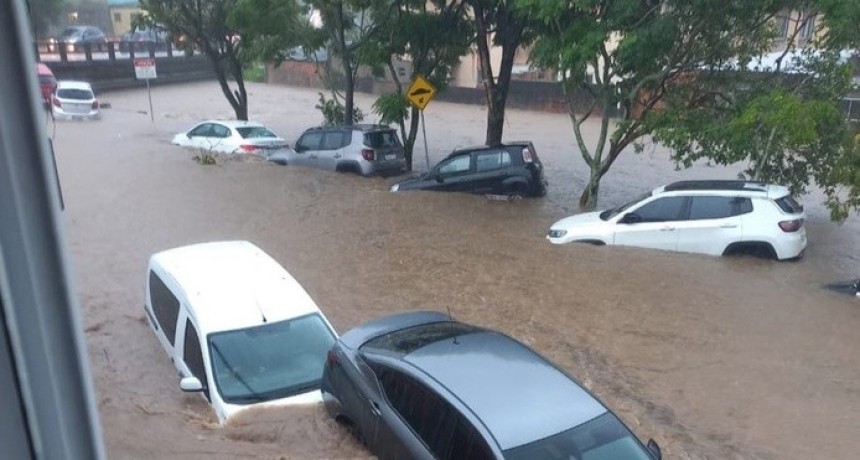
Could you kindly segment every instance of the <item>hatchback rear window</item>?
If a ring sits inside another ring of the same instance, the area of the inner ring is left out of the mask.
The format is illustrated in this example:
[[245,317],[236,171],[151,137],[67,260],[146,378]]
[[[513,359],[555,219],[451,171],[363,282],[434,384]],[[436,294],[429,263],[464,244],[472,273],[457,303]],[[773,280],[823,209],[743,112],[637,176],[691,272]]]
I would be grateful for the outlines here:
[[63,99],[84,100],[90,100],[94,98],[93,93],[90,91],[82,89],[70,89],[60,89],[56,92],[58,97]]
[[277,137],[275,134],[266,128],[262,127],[240,127],[236,128],[242,138],[246,139],[255,138],[273,138]]
[[364,133],[364,145],[375,148],[398,146],[400,145],[398,137],[394,131],[380,131],[376,132]]
[[775,202],[783,212],[791,214],[797,214],[803,212],[803,206],[798,203],[792,196],[788,195],[783,197],[775,200]]

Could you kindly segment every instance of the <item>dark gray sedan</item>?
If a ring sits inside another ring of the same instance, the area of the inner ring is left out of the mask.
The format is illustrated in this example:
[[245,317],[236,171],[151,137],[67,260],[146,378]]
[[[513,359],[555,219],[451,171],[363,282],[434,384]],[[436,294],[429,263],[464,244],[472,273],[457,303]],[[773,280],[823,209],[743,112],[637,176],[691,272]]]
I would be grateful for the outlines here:
[[416,312],[385,317],[349,331],[338,340],[328,355],[321,386],[326,407],[330,415],[353,431],[373,453],[384,459],[464,459],[653,460],[661,458],[660,447],[652,440],[645,447],[616,416],[576,381],[525,345],[503,334],[458,322],[437,312]]

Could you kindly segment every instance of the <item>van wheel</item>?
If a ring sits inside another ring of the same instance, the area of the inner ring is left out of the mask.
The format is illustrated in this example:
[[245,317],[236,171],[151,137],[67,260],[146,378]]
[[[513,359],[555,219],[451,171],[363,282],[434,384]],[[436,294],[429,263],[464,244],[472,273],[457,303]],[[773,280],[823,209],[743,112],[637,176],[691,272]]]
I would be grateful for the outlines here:
[[512,200],[516,200],[524,198],[527,194],[527,190],[525,185],[520,183],[515,183],[517,184],[512,185],[508,193],[508,197]]

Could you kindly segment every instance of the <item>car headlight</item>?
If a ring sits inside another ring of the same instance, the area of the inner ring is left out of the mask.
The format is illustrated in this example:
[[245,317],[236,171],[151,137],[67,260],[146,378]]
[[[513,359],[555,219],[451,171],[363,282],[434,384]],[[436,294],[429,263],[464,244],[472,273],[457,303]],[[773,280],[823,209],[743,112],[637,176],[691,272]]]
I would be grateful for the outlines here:
[[563,237],[567,234],[567,230],[557,229],[550,229],[547,235],[550,238],[559,238]]
[[398,192],[399,190],[399,185],[397,182],[390,187],[390,192]]

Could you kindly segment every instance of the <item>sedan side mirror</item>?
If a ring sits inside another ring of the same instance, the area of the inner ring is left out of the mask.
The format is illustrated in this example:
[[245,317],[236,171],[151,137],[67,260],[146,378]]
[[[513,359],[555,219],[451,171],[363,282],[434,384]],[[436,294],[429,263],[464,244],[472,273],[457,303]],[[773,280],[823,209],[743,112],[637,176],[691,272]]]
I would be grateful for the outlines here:
[[432,173],[431,171],[431,176],[436,182],[440,183],[444,182],[444,177],[437,171],[433,171]]
[[655,440],[649,439],[647,446],[648,450],[656,460],[662,460],[662,456],[661,449]]
[[192,136],[191,137],[190,133],[186,132],[185,135],[189,140]]
[[307,150],[307,146],[297,145],[294,147],[294,151],[298,153],[301,153]]
[[190,377],[185,377],[180,380],[180,387],[182,391],[187,392],[200,392],[204,390],[204,388],[202,384],[198,378],[193,376],[188,376]]
[[619,223],[626,224],[634,224],[642,222],[642,217],[634,212],[632,212],[623,216],[619,221]]

